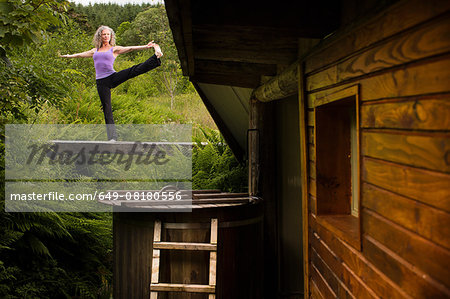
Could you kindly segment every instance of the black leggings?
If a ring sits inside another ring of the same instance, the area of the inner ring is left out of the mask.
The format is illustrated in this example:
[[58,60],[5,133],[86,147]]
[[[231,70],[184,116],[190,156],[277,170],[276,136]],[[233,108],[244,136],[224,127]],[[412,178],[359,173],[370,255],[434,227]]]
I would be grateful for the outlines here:
[[127,80],[147,72],[161,65],[161,60],[154,55],[144,62],[133,66],[129,68],[115,73],[105,78],[99,79],[96,80],[98,93],[100,98],[107,128],[107,134],[108,140],[117,139],[117,135],[114,123],[112,111],[111,100],[111,88],[116,87]]

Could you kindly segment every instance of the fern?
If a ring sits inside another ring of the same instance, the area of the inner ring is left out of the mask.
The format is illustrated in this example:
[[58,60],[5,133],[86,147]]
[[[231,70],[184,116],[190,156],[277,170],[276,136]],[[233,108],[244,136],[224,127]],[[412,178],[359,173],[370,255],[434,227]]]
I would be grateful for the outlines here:
[[198,137],[194,138],[196,145],[193,151],[193,172],[192,183],[194,189],[218,189],[229,192],[235,192],[244,191],[247,187],[247,167],[236,160],[230,149],[226,144],[223,137],[219,132],[210,129],[200,128],[202,134],[202,138]]

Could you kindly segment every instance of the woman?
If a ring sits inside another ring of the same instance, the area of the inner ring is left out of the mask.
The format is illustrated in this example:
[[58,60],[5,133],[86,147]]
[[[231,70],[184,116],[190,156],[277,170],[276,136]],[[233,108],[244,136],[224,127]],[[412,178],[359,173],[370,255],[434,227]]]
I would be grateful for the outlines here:
[[[107,134],[110,141],[118,140],[112,113],[111,100],[111,89],[131,78],[135,77],[157,67],[161,64],[160,58],[163,54],[159,46],[151,40],[147,45],[123,47],[115,45],[115,33],[109,26],[100,26],[97,30],[94,36],[93,41],[95,48],[85,52],[73,54],[59,55],[60,57],[71,58],[76,58],[93,57],[96,74],[96,80],[98,93],[101,101],[105,119],[107,126]],[[126,53],[137,50],[149,49],[147,48],[154,48],[156,53],[144,62],[118,72],[113,69],[113,64],[116,57],[120,54]]]

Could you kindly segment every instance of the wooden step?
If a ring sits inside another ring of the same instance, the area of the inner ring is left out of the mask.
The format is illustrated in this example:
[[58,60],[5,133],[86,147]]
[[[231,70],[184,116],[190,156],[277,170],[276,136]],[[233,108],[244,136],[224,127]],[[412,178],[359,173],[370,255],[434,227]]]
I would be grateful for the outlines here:
[[162,291],[169,292],[178,292],[199,293],[214,293],[215,291],[215,286],[211,285],[206,285],[188,284],[184,284],[162,283],[152,283],[151,286],[151,291],[154,292]]
[[176,242],[154,242],[153,247],[155,249],[163,249],[184,250],[196,250],[213,251],[217,251],[217,246],[216,244],[204,243],[196,243]]
[[[218,223],[218,219],[214,218],[211,220],[210,243],[171,242],[161,242],[161,230],[163,226],[160,220],[155,220],[153,246],[153,257],[152,272],[150,290],[151,290],[150,299],[158,299],[158,292],[174,292],[197,293],[208,293],[208,299],[215,299],[216,297],[215,293],[217,258],[217,245]],[[209,285],[191,284],[167,283],[159,283],[160,249],[179,250],[202,250],[209,251],[210,258],[209,269]],[[186,225],[186,223],[176,223],[179,225]]]

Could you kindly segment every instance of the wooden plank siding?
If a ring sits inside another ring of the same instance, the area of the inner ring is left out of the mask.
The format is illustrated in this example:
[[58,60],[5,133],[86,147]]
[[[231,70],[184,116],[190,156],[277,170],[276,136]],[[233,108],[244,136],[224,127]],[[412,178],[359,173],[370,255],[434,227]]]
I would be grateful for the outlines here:
[[383,100],[372,102],[367,102],[361,105],[361,128],[379,128],[424,131],[450,131],[450,119],[448,116],[450,113],[450,94],[442,94],[440,95],[423,96],[404,98],[395,98],[387,100]]
[[449,1],[435,0],[426,1],[418,0],[401,1],[367,21],[356,30],[349,30],[343,33],[321,49],[313,53],[305,62],[305,73],[308,74],[320,70],[333,63],[365,49],[370,46],[427,21],[433,20],[450,9],[450,5]]
[[363,161],[363,170],[362,179],[363,181],[398,194],[405,196],[447,212],[450,212],[450,200],[449,187],[450,175],[438,172],[425,170],[417,168],[365,157]]
[[311,286],[311,290],[310,297],[308,298],[315,299],[320,299],[324,298],[324,297],[317,286],[314,281],[312,281]]
[[[308,152],[306,174],[308,178],[308,223],[309,293],[307,298],[450,298],[450,1],[399,1],[399,2],[353,28],[337,34],[327,43],[316,49],[301,62],[304,67],[306,130],[305,142]],[[314,132],[317,126],[314,111],[315,106],[334,100],[337,95],[356,90],[359,96],[360,156],[360,203],[359,208],[360,246],[355,246],[332,228],[324,216],[316,215],[318,198],[316,181],[321,175],[316,173],[317,158]]]
[[[321,225],[316,220],[316,216],[311,215],[309,221],[312,232],[309,237],[310,237],[311,247],[315,249],[312,239],[314,233],[327,245],[330,251],[330,254],[334,255],[342,264],[345,267],[355,274],[360,279],[356,281],[362,289],[365,285],[379,297],[388,298],[410,298],[405,291],[391,281],[388,277],[369,261],[367,259],[361,252],[355,249]],[[342,277],[342,273],[336,273],[338,277]]]
[[[408,198],[380,188],[376,186],[364,183],[362,187],[362,196],[364,199],[364,204],[365,208],[378,214],[386,219],[394,222],[402,227],[447,249],[450,249],[450,219],[447,212],[441,210],[419,202],[413,199]],[[383,201],[377,200],[383,197]]]
[[357,298],[377,298],[376,294],[363,282],[356,276],[354,272],[349,269],[347,265],[341,262],[341,261],[318,235],[315,233],[313,234],[312,243],[313,251],[318,255],[331,270],[335,275],[339,275],[338,279],[343,286]]
[[361,53],[357,53],[334,65],[318,73],[312,75],[307,78],[307,86],[308,90],[315,90],[365,75],[386,69],[398,66],[424,58],[447,53],[450,49],[450,36],[448,30],[450,26],[450,16],[448,13],[437,19],[432,19],[431,24],[426,23],[412,31],[408,30],[382,44],[376,45]]
[[450,134],[413,132],[404,131],[382,130],[373,131],[365,130],[362,136],[362,146],[363,150],[362,155],[383,160],[390,161],[411,166],[448,173],[450,172],[450,156],[446,153],[450,153]]

